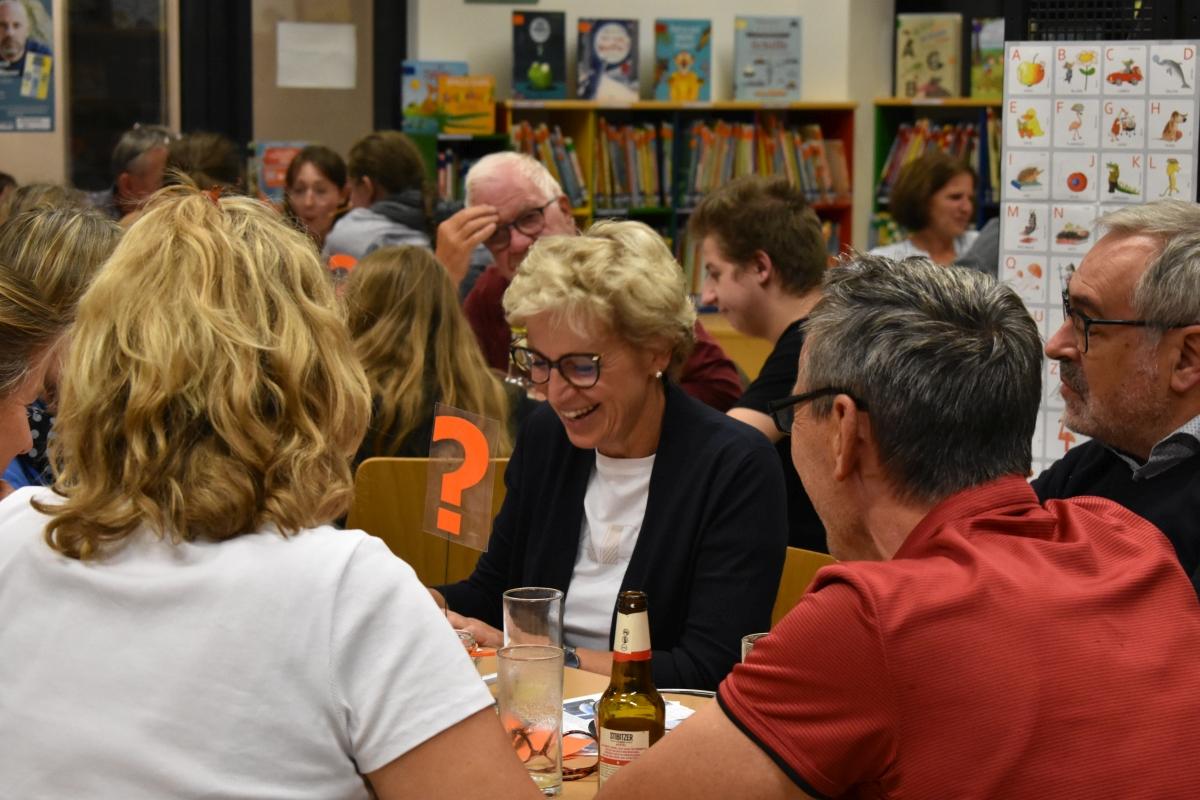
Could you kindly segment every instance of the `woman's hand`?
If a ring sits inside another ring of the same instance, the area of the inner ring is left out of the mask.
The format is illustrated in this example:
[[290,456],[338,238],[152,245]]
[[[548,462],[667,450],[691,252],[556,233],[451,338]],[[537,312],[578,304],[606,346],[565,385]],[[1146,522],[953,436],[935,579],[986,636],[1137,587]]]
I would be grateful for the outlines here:
[[477,646],[496,648],[503,646],[503,633],[478,619],[466,617],[447,609],[447,620],[455,630],[467,630],[474,636]]

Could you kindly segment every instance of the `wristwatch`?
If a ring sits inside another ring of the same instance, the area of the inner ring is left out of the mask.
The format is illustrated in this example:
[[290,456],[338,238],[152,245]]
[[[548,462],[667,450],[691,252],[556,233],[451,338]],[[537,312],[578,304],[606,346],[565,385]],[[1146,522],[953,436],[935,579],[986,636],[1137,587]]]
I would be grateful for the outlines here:
[[563,645],[564,655],[564,666],[577,669],[580,668],[581,662],[575,646],[567,645]]

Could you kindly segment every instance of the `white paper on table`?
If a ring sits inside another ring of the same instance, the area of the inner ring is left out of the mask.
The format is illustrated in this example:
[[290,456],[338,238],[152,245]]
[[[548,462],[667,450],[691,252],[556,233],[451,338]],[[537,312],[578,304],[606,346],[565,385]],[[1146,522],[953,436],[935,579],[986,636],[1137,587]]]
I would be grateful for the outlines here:
[[356,32],[354,24],[279,22],[277,26],[277,86],[284,88],[308,88],[353,89],[356,85]]
[[[563,724],[562,730],[565,732],[571,730],[586,730],[595,717],[595,703],[601,697],[600,693],[565,699],[564,701]],[[690,708],[675,700],[665,700],[666,717],[665,722],[665,728],[668,732],[672,730],[694,713],[694,709]]]

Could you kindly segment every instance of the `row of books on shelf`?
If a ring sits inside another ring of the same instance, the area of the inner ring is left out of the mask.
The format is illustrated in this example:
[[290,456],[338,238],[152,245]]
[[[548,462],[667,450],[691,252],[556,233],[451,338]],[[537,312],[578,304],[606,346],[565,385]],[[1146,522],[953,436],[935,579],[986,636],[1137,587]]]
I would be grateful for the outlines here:
[[[935,123],[928,119],[922,118],[910,123],[901,123],[880,172],[877,194],[879,202],[886,203],[892,188],[904,167],[927,152],[939,150],[963,161],[970,165],[978,176],[981,163],[981,141],[979,125],[971,122]],[[999,160],[998,153],[988,163]],[[994,138],[998,140],[998,136],[989,136],[989,141]],[[996,186],[995,181],[988,186]]]
[[580,208],[588,204],[588,192],[579,156],[572,137],[564,136],[559,126],[550,127],[544,123],[533,126],[527,120],[514,125],[511,134],[512,143],[515,150],[533,156],[545,166],[563,189],[573,206]]
[[705,194],[735,178],[747,175],[785,175],[793,186],[799,187],[811,202],[835,203],[847,201],[852,191],[844,141],[836,139],[825,139],[820,125],[813,123],[789,129],[768,116],[762,124],[696,120],[689,130],[687,171],[682,201],[693,205]]
[[[674,247],[676,257],[684,271],[686,287],[689,293],[698,298],[702,291],[704,279],[703,263],[700,254],[700,241],[691,236],[689,231],[685,227],[680,232]],[[822,231],[827,251],[831,257],[836,258],[841,254],[843,245],[841,224],[831,220],[822,220]]]
[[674,126],[668,122],[618,125],[599,118],[593,164],[593,193],[597,212],[649,207],[658,208],[668,207],[673,196],[671,166],[674,155]]

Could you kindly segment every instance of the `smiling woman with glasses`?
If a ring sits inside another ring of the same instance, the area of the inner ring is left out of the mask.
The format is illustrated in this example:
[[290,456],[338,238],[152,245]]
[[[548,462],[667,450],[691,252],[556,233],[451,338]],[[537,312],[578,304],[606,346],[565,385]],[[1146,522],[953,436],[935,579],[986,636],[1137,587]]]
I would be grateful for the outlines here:
[[[767,439],[752,428],[698,402],[676,386],[673,377],[691,348],[695,313],[684,289],[682,272],[660,236],[640,222],[609,222],[596,224],[584,236],[545,236],[532,245],[503,298],[509,324],[526,330],[523,342],[510,348],[513,364],[546,393],[547,403],[531,414],[518,436],[506,475],[508,491],[486,551],[470,579],[439,589],[456,627],[468,627],[483,644],[499,643],[502,592],[518,586],[550,586],[564,591],[564,632],[568,664],[608,675],[615,602],[620,589],[642,589],[654,597],[650,620],[656,685],[712,690],[738,659],[741,635],[767,629],[786,549],[786,501],[779,461]],[[518,231],[537,222],[526,213],[513,223]]]

